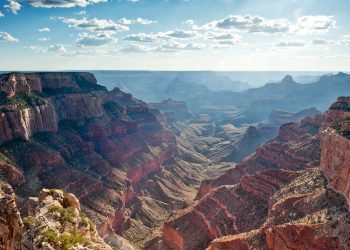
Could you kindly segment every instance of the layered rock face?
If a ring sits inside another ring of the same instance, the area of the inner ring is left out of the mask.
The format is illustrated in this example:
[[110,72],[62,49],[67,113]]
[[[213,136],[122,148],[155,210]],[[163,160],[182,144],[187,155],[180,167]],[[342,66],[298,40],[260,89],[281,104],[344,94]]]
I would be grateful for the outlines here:
[[20,214],[17,208],[15,200],[15,195],[10,185],[7,184],[0,181],[0,249],[5,250],[18,250],[22,249],[21,246],[21,239],[23,231],[23,224],[21,219]]
[[218,178],[205,180],[202,183],[197,196],[198,199],[204,196],[207,192],[216,187],[223,185],[233,185],[238,183],[244,174],[250,174],[270,168],[277,169],[299,170],[304,168],[309,164],[320,161],[319,140],[317,134],[321,124],[319,116],[314,118],[306,118],[299,124],[291,123],[281,126],[278,137],[258,148],[255,153],[248,157],[241,163]]
[[349,138],[350,132],[350,119],[349,121],[350,113],[350,98],[340,97],[331,107],[329,111],[326,114],[326,125],[333,125],[321,132],[321,147],[322,153],[321,164],[320,166],[328,181],[328,186],[345,197],[349,206],[350,202],[350,161],[349,153],[350,147],[350,142]]
[[[305,119],[298,123],[290,123],[282,126],[278,137],[260,148],[252,155],[220,177],[206,181],[202,184],[197,196],[198,202],[193,206],[177,213],[165,223],[162,237],[150,243],[149,248],[168,249],[305,249],[348,249],[350,244],[348,224],[350,217],[346,201],[348,190],[348,163],[346,153],[348,149],[347,128],[347,111],[343,108],[336,114],[332,108],[323,115]],[[323,131],[329,124],[333,124],[334,128]],[[348,103],[347,99],[343,98],[337,101]],[[337,130],[342,135],[335,135]],[[336,102],[332,107],[339,106]],[[325,176],[328,180],[328,189]]]
[[0,144],[11,141],[17,139],[28,140],[33,134],[41,132],[55,132],[58,128],[58,124],[55,110],[53,105],[51,101],[46,101],[43,105],[16,110],[15,108],[0,111],[0,126],[1,130],[0,139]]
[[93,75],[86,73],[39,73],[21,74],[13,73],[0,76],[2,94],[4,98],[1,102],[0,165],[2,174],[13,187],[19,198],[19,206],[24,215],[28,213],[27,197],[34,196],[43,188],[58,188],[73,193],[81,200],[82,209],[97,226],[98,232],[114,246],[124,249],[128,249],[129,244],[118,235],[125,237],[138,246],[142,246],[147,238],[161,225],[171,211],[187,206],[194,198],[205,167],[201,158],[195,166],[178,158],[176,137],[164,123],[159,122],[144,103],[117,89],[109,92],[103,87],[97,84]]

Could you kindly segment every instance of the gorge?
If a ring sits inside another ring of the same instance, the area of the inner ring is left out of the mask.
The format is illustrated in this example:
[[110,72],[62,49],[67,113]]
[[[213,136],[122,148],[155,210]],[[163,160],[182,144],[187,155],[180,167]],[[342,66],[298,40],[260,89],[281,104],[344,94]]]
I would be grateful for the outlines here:
[[[315,101],[306,101],[310,96],[303,91],[316,91],[320,85],[335,88],[334,93],[343,93],[349,86],[350,76],[344,73],[323,77],[316,83],[304,87],[287,76],[272,92],[269,84],[260,88],[225,94],[221,100],[231,105],[244,99],[239,116],[227,116],[226,109],[216,116],[192,110],[183,100],[164,99],[162,103],[146,103],[117,88],[110,90],[98,84],[93,74],[82,72],[62,72],[18,73],[0,74],[0,249],[194,249],[348,249],[350,245],[349,182],[349,137],[350,97],[340,97],[332,104],[321,103],[322,95]],[[314,107],[321,108],[326,105],[331,107],[323,114]],[[269,91],[271,95],[269,101],[255,98],[264,96]],[[263,117],[255,117],[254,112],[264,113]],[[264,112],[256,111],[256,107],[263,108]],[[299,102],[290,109],[292,102]],[[214,97],[220,93],[211,93]]]

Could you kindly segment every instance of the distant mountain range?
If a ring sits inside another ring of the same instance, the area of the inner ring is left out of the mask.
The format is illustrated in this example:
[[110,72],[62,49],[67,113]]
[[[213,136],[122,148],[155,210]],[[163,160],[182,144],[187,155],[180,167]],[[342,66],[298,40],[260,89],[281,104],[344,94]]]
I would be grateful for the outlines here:
[[[329,74],[316,77],[310,73],[306,73],[297,77],[303,81],[303,83],[299,83],[290,75],[285,76],[281,81],[275,82],[269,82],[260,87],[250,89],[248,84],[232,80],[227,76],[223,76],[224,73],[210,72],[143,72],[123,71],[119,72],[101,71],[95,73],[97,78],[101,83],[109,88],[116,85],[126,92],[130,92],[137,97],[149,102],[152,101],[158,102],[170,98],[177,100],[186,102],[190,110],[196,113],[208,113],[212,112],[212,116],[218,116],[218,109],[223,114],[222,110],[229,110],[234,114],[227,118],[222,118],[220,115],[220,119],[229,119],[233,124],[238,125],[246,123],[253,123],[266,120],[272,111],[278,109],[290,112],[296,112],[303,109],[314,107],[319,110],[323,111],[339,96],[350,94],[350,75],[345,73]],[[315,80],[310,83],[305,83],[305,80],[311,80]]]

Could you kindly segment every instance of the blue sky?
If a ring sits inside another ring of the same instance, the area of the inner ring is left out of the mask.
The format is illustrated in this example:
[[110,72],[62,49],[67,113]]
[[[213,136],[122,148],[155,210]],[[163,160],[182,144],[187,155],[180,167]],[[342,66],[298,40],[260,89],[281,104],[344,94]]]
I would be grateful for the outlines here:
[[350,1],[344,0],[186,0],[0,0],[0,52],[2,56],[0,63],[0,70],[81,70],[104,69],[190,70],[288,70],[349,71],[350,67]]

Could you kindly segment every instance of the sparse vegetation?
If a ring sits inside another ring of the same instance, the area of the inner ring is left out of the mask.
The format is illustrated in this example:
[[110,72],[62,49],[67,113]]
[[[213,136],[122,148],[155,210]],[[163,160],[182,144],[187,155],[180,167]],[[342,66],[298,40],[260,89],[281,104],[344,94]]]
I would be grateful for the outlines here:
[[103,107],[105,111],[113,121],[119,120],[123,114],[124,112],[124,108],[115,102],[107,102],[107,103],[103,105]]
[[76,217],[75,209],[72,207],[65,208],[58,206],[53,206],[49,207],[48,211],[51,213],[55,212],[59,212],[61,215],[61,222],[64,223],[70,223],[70,224],[74,222],[74,220]]
[[40,96],[36,94],[32,93],[18,93],[16,94],[10,98],[7,97],[3,98],[0,99],[0,106],[3,105],[15,105],[17,109],[22,109],[28,107],[39,106],[45,104],[45,100]]
[[67,250],[77,244],[81,244],[82,245],[86,243],[88,241],[82,235],[78,233],[73,231],[70,233],[59,234],[55,232],[55,231],[51,229],[46,229],[42,234],[42,239],[41,243],[45,241],[49,243],[57,249]]
[[348,139],[350,139],[350,132],[348,128],[350,127],[350,117],[348,117],[336,123],[333,127],[333,129],[335,129],[338,134]]
[[22,221],[25,227],[25,228],[29,228],[30,226],[30,225],[34,224],[35,220],[34,217],[30,216],[26,217],[22,220]]

